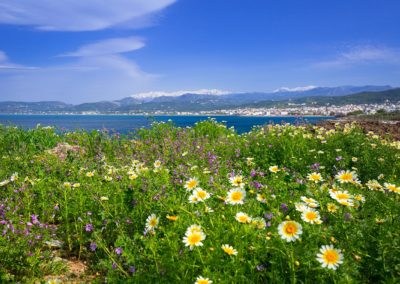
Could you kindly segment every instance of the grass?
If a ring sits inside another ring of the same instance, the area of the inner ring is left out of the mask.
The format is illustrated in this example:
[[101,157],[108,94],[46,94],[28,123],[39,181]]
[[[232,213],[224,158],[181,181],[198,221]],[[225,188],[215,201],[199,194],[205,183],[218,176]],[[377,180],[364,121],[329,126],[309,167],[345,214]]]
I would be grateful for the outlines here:
[[[106,131],[78,131],[65,133],[52,128],[23,129],[12,127],[0,127],[0,235],[1,280],[27,283],[69,280],[63,276],[68,274],[67,260],[77,260],[87,264],[86,275],[81,275],[83,281],[119,283],[193,283],[201,276],[217,283],[343,283],[376,282],[395,283],[400,281],[400,208],[399,204],[400,144],[389,137],[380,137],[371,133],[365,134],[355,125],[329,130],[311,126],[269,125],[241,135],[210,119],[196,124],[193,128],[179,128],[169,123],[154,123],[151,129],[142,129],[128,136]],[[324,245],[333,245],[335,251],[343,256],[335,261],[335,270],[321,265],[317,256]],[[285,221],[295,221],[303,233],[294,232],[292,241],[287,241],[280,230]],[[315,211],[317,217],[310,222],[304,211]],[[199,231],[187,229],[193,225],[202,226]],[[241,220],[238,213],[245,213],[249,217]],[[341,192],[348,195],[339,199]],[[347,175],[339,177],[345,170]]]

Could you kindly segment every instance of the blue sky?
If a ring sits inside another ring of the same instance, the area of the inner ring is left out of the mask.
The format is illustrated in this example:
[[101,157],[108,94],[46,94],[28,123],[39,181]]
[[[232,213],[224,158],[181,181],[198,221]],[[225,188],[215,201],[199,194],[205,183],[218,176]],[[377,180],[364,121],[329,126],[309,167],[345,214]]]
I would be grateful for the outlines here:
[[46,0],[25,1],[19,0],[0,0],[0,100],[21,100],[25,101],[56,100],[75,103],[118,99],[141,92],[210,89],[239,92],[250,91],[270,91],[280,87],[356,85],[372,84],[400,86],[400,16],[400,0],[337,0],[333,1],[309,0],[296,1],[290,0],[125,0],[104,1],[96,0],[66,0],[62,1]]

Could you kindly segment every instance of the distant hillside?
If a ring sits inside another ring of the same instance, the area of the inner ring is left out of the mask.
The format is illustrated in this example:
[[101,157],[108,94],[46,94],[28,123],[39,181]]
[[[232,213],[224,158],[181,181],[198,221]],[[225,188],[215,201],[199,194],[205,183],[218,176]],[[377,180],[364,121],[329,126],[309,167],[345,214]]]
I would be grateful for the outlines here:
[[[359,87],[349,86],[343,86],[330,88],[320,87],[314,87],[303,90],[288,90],[288,88],[280,89],[272,93],[252,93],[230,94],[185,94],[177,96],[160,96],[149,99],[129,97],[113,101],[104,101],[74,105],[56,101],[40,102],[0,102],[0,113],[80,113],[89,112],[102,113],[155,112],[159,111],[166,112],[182,112],[209,111],[221,109],[229,109],[245,107],[284,107],[295,104],[315,105],[319,106],[326,105],[364,104],[377,103],[384,103],[385,101],[396,102],[400,100],[400,89],[393,89],[389,86],[363,86]],[[360,90],[363,92],[352,93]]]
[[388,102],[396,103],[400,101],[400,88],[393,89],[379,92],[364,92],[350,95],[342,96],[329,96],[325,97],[323,96],[307,97],[290,100],[287,100],[276,102],[267,101],[249,105],[247,106],[261,107],[282,106],[286,106],[289,104],[301,104],[321,106],[328,105],[334,105],[361,104],[378,104]]
[[394,103],[400,101],[400,88],[377,92],[364,92],[356,94],[343,96],[339,97],[319,97],[319,104],[325,104],[327,103],[339,105],[352,104],[366,104],[383,103],[387,101]]

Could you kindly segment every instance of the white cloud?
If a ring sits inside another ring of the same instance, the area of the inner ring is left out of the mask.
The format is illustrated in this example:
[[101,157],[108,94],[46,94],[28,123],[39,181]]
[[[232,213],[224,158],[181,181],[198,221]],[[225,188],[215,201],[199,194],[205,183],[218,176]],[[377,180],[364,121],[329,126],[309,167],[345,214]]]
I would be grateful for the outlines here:
[[4,52],[0,50],[0,72],[1,70],[3,71],[22,70],[29,70],[38,69],[35,67],[31,67],[17,64],[10,62],[5,52]]
[[363,46],[355,46],[347,49],[343,51],[338,54],[332,59],[327,60],[318,62],[313,64],[314,67],[328,68],[335,67],[346,67],[363,64],[374,64],[379,63],[400,64],[400,51],[395,49],[384,47],[373,46],[369,45]]
[[77,51],[66,53],[60,56],[80,57],[97,56],[105,55],[122,53],[136,50],[141,48],[145,46],[143,39],[136,37],[130,37],[126,38],[116,38],[108,39],[94,43],[85,45],[80,47]]
[[10,72],[5,76],[0,76],[0,83],[1,89],[0,100],[17,100],[30,101],[57,100],[76,103],[119,99],[127,96],[134,91],[140,91],[144,89],[148,89],[156,76],[145,72],[134,62],[118,55],[108,55],[99,57],[82,57],[75,60],[72,63],[49,67],[45,67],[27,72]]
[[155,13],[174,3],[176,0],[69,0],[2,0],[0,3],[0,23],[16,25],[27,25],[36,27],[37,29],[53,31],[89,31],[100,30],[116,26],[141,27],[148,24],[150,16]]

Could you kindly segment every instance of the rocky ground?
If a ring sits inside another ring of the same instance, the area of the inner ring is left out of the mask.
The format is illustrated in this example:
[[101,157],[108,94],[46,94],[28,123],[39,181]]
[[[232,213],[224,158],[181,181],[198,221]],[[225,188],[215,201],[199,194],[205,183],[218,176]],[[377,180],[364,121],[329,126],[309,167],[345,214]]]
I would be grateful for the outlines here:
[[326,120],[319,123],[319,125],[323,126],[326,128],[334,128],[336,123],[340,123],[342,125],[356,121],[359,126],[363,129],[366,134],[371,131],[381,136],[389,136],[396,140],[400,140],[400,121],[371,120],[352,118],[342,118],[335,120]]

